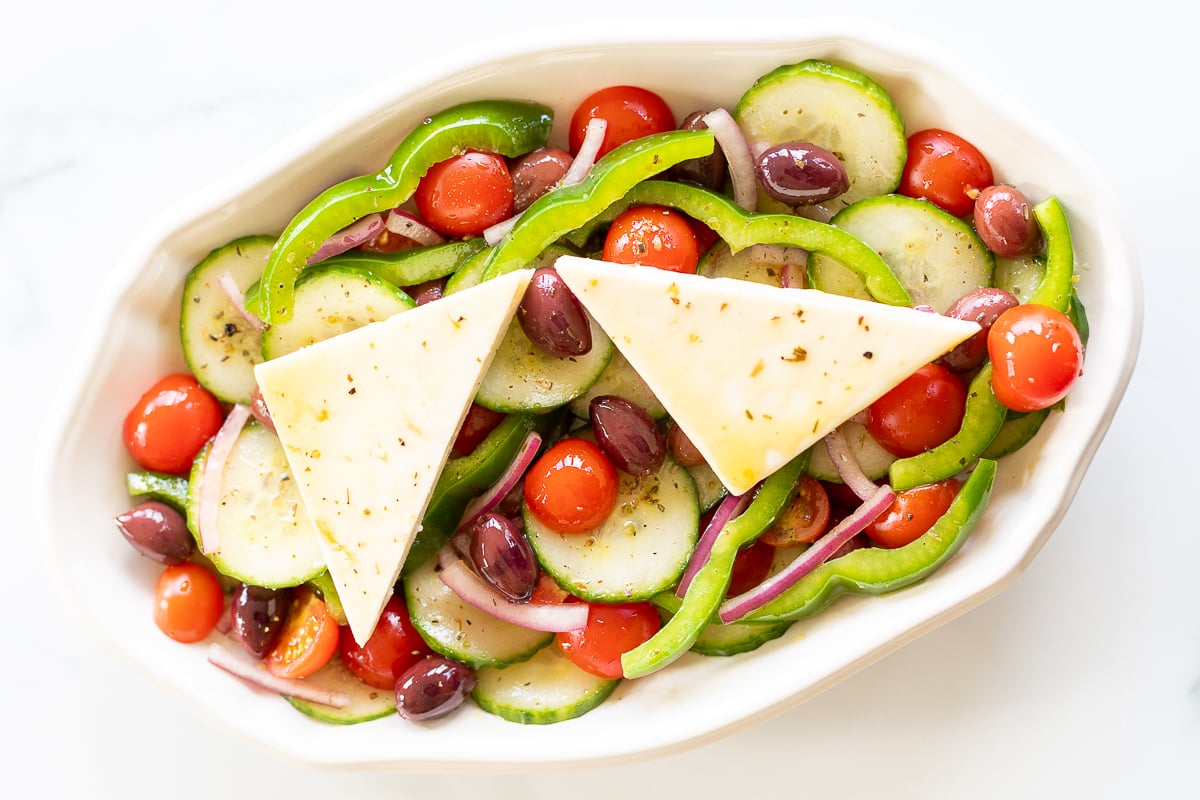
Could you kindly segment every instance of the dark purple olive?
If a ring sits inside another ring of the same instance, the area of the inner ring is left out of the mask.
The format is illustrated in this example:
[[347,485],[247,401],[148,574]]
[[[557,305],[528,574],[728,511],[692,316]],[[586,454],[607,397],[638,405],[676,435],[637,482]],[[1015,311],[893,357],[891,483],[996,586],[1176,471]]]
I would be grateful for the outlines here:
[[845,192],[849,187],[849,180],[844,167],[836,155],[822,147],[806,142],[788,142],[768,148],[756,160],[756,174],[759,184],[766,193],[775,199],[790,205],[803,205],[827,201]]
[[684,431],[676,423],[671,423],[667,434],[666,441],[668,450],[676,462],[685,467],[693,467],[702,465],[706,463],[704,456],[698,450]]
[[520,529],[509,518],[493,513],[487,513],[470,527],[470,557],[477,570],[490,584],[507,597],[518,603],[529,602],[539,578],[539,567],[531,547]]
[[423,283],[408,287],[407,292],[419,306],[443,298],[446,279],[435,279]]
[[661,466],[666,454],[666,445],[664,437],[654,421],[641,407],[623,398],[611,395],[603,395],[593,399],[589,406],[589,416],[597,442],[602,449],[618,468],[630,474],[639,476],[651,474]]
[[[697,185],[716,192],[723,188],[726,177],[726,160],[720,145],[716,144],[711,155],[684,161],[670,168],[667,173],[668,179]],[[708,126],[703,119],[707,112],[700,109],[688,115],[680,126],[680,130],[706,130]]]
[[589,352],[592,346],[590,326],[582,306],[571,290],[552,267],[544,267],[535,271],[518,308],[518,320],[524,332],[535,345],[550,355],[561,357],[580,356]]
[[115,517],[115,523],[126,540],[142,555],[164,565],[176,565],[188,560],[195,548],[195,541],[187,526],[184,516],[174,508],[162,502],[148,500]]
[[975,201],[973,215],[975,227],[982,241],[996,255],[1006,258],[1017,258],[1034,253],[1039,249],[1041,241],[1040,230],[1033,216],[1029,201],[1020,190],[1008,185],[993,185],[982,190]]
[[1018,304],[1018,300],[1010,293],[1002,289],[988,287],[973,290],[961,296],[947,309],[946,316],[979,323],[982,329],[942,357],[943,363],[952,370],[964,372],[979,366],[987,356],[987,338],[989,329],[1002,312]]
[[428,720],[445,715],[461,705],[476,683],[475,673],[470,667],[438,655],[429,655],[406,670],[398,679],[395,688],[397,712],[406,719],[416,721]]
[[555,186],[563,177],[568,170],[573,160],[572,156],[566,151],[556,148],[539,148],[514,160],[510,167],[514,196],[514,212],[519,213]]
[[291,601],[292,589],[271,589],[242,583],[233,596],[230,611],[233,635],[240,641],[245,651],[257,658],[264,658],[277,641],[284,625]]

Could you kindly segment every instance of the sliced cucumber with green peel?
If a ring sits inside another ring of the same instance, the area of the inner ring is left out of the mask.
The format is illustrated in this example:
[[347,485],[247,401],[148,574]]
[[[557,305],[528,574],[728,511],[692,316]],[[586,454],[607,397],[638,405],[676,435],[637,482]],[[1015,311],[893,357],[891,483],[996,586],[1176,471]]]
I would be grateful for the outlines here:
[[691,650],[702,655],[723,657],[736,655],[754,650],[766,643],[782,636],[790,626],[792,622],[760,623],[737,623],[723,624],[715,622],[706,626],[692,646]]
[[699,505],[702,512],[707,512],[717,505],[728,493],[727,489],[713,470],[706,462],[697,466],[686,468],[695,482],[697,488]]
[[809,60],[798,64],[782,66],[759,78],[745,93],[737,105],[735,117],[756,154],[767,147],[793,141],[807,142],[821,146],[838,156],[846,170],[851,185],[845,193],[826,204],[833,212],[861,199],[894,191],[899,185],[907,155],[907,144],[903,120],[889,94],[879,84],[858,71],[823,61]]
[[[456,271],[451,275],[446,284],[444,291],[446,295],[452,294],[477,285],[483,280],[483,275],[491,248],[486,248],[465,259]],[[553,266],[555,260],[562,255],[579,255],[578,251],[562,245],[552,244],[527,266],[532,269],[536,269],[547,266]]]
[[573,415],[582,420],[588,420],[590,403],[593,398],[605,395],[614,395],[625,399],[641,407],[652,419],[661,420],[667,416],[667,412],[650,388],[619,351],[615,350],[608,364],[591,388],[570,403],[570,409]]
[[186,279],[182,297],[180,328],[181,343],[187,365],[200,384],[224,402],[248,404],[256,384],[252,368],[262,360],[262,333],[248,322],[219,284],[222,275],[228,271],[239,291],[244,292],[259,279],[275,239],[268,236],[252,236],[238,239],[214,251],[192,269]]
[[757,250],[753,247],[744,248],[737,253],[732,253],[726,243],[720,241],[706,252],[697,265],[697,273],[712,278],[729,278],[748,281],[776,287],[782,287],[782,267],[776,264],[760,263],[755,254]]
[[564,655],[559,647],[552,645],[544,648],[526,661],[502,668],[487,668],[477,671],[477,682],[471,696],[483,710],[509,721],[524,724],[551,724],[579,717],[597,706],[610,696],[620,681],[597,676],[580,669]]
[[1045,273],[1045,262],[1041,256],[1028,256],[1018,259],[996,258],[995,269],[993,275],[993,285],[1010,293],[1021,303],[1028,302],[1033,292],[1041,282]]
[[349,703],[341,707],[333,707],[286,695],[285,699],[301,713],[325,723],[340,725],[356,724],[382,718],[396,713],[395,692],[369,686],[350,672],[340,657],[335,656],[323,668],[303,680],[317,688],[345,693],[349,698]]
[[[866,475],[874,481],[886,476],[889,468],[897,458],[886,450],[873,438],[862,424],[849,420],[841,427],[847,445]],[[808,475],[816,479],[840,484],[842,480],[823,443],[819,443],[812,448],[808,469]]]
[[[841,211],[832,220],[833,224],[858,238],[878,252],[910,295],[913,305],[927,305],[943,314],[955,300],[972,289],[992,286],[994,258],[970,225],[923,200],[897,195],[867,198]],[[865,284],[859,276],[832,258],[814,252],[809,261],[809,279],[813,289],[870,300]]]

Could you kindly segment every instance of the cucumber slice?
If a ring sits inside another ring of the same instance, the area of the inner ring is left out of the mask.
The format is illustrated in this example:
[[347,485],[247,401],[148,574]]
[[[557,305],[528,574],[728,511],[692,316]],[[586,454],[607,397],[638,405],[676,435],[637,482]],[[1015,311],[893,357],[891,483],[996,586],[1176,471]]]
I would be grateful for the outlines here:
[[[465,259],[447,281],[444,291],[446,295],[461,291],[476,285],[482,281],[490,251],[490,247],[485,249]],[[552,266],[560,255],[579,255],[578,251],[562,245],[552,244],[528,265],[532,270],[547,266]]]
[[707,512],[717,505],[728,494],[728,490],[723,484],[709,465],[705,463],[694,467],[687,468],[697,487],[699,504],[702,512]]
[[1041,282],[1045,273],[1045,262],[1041,256],[1029,256],[1021,259],[997,258],[993,278],[993,286],[1010,292],[1021,303],[1028,302],[1034,291]]
[[526,507],[524,513],[526,535],[543,569],[564,589],[587,600],[612,603],[647,599],[673,586],[682,573],[698,539],[699,505],[695,483],[686,469],[667,457],[658,471],[646,477],[637,477],[621,472],[616,503],[611,514],[598,528],[586,533],[562,534],[546,526]]
[[[848,421],[841,427],[848,446],[867,476],[873,480],[877,480],[885,476],[896,457],[883,448],[868,432],[865,426],[853,421]],[[808,475],[816,479],[841,484],[841,478],[828,454],[827,449],[821,442],[811,450]]]
[[551,724],[579,717],[597,706],[609,697],[620,681],[603,678],[580,669],[564,655],[559,647],[551,645],[540,650],[529,660],[503,668],[487,668],[477,671],[477,684],[471,696],[483,710],[509,721],[524,724]]
[[268,236],[251,236],[235,240],[212,252],[191,270],[186,279],[182,297],[180,328],[181,342],[186,363],[200,384],[224,402],[248,404],[255,386],[253,367],[262,360],[262,334],[247,322],[217,282],[222,274],[228,271],[239,289],[244,292],[259,279],[275,239]]
[[609,363],[595,383],[586,392],[570,402],[570,410],[575,417],[584,420],[590,419],[589,412],[590,403],[593,398],[604,395],[614,395],[625,399],[641,407],[655,420],[661,420],[667,416],[667,412],[650,388],[619,351],[615,350]]
[[525,660],[553,640],[554,634],[530,630],[496,618],[467,604],[439,579],[436,559],[430,559],[412,572],[403,582],[408,609],[414,626],[433,650],[475,668],[504,666]]
[[[879,253],[908,292],[914,305],[927,305],[943,314],[959,296],[973,289],[992,286],[994,258],[970,225],[923,200],[896,195],[866,198],[834,216],[833,224],[859,238]],[[860,277],[834,259],[814,253],[809,261],[810,285],[823,291],[866,299],[870,297]]]
[[792,623],[786,621],[773,623],[711,623],[704,628],[691,649],[701,655],[724,657],[749,652],[783,635]]
[[297,285],[294,304],[295,311],[291,322],[272,324],[263,337],[263,353],[265,358],[274,359],[304,347],[415,307],[416,303],[402,290],[363,268],[334,264],[306,270]]
[[330,691],[342,691],[350,697],[349,705],[339,708],[328,706],[286,695],[283,696],[291,705],[305,715],[329,724],[345,725],[356,724],[381,718],[396,713],[395,696],[394,692],[371,687],[352,674],[339,657],[335,657],[323,668],[305,679],[305,682]]
[[754,260],[754,247],[748,247],[735,254],[731,252],[726,242],[719,242],[705,253],[698,263],[697,273],[712,278],[725,277],[778,287],[782,286],[781,272],[780,267],[774,265],[759,263]]
[[736,107],[735,116],[755,153],[774,145],[792,141],[805,141],[821,146],[838,156],[846,170],[851,186],[846,192],[828,203],[829,211],[836,211],[864,198],[889,193],[898,187],[907,155],[907,145],[903,121],[890,96],[879,84],[860,72],[822,61],[810,60],[798,64],[782,66],[759,78],[743,96]]
[[[269,588],[295,586],[315,578],[326,569],[323,555],[287,462],[282,445],[274,433],[256,422],[249,422],[235,441],[221,476],[220,507],[217,514],[219,549],[209,557],[215,569],[227,576],[243,582]],[[187,499],[187,519],[189,528],[199,541],[197,520],[200,485],[208,446],[197,457],[192,468]]]

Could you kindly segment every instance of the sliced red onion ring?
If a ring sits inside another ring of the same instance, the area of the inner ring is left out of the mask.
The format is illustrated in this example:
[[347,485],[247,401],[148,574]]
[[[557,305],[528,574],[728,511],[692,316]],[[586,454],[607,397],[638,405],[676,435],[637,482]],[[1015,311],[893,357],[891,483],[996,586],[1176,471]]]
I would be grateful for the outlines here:
[[768,578],[751,590],[723,602],[719,609],[720,622],[728,624],[739,620],[775,599],[801,579],[826,561],[849,540],[859,533],[890,507],[895,497],[891,488],[885,485],[877,489],[875,493],[850,515],[820,538],[781,571]]
[[735,202],[748,211],[756,211],[758,192],[753,158],[750,145],[744,134],[728,111],[722,108],[717,108],[705,115],[703,119],[725,154]]
[[684,572],[679,581],[676,592],[677,596],[683,597],[695,576],[708,560],[715,541],[728,522],[742,514],[754,492],[748,492],[742,495],[727,495],[720,504],[702,533]]
[[523,212],[514,215],[485,229],[482,233],[486,243],[490,246],[494,246],[500,242],[511,230],[519,220]]
[[409,239],[423,246],[442,244],[446,242],[445,237],[440,234],[426,223],[413,215],[400,209],[393,209],[386,214],[385,225],[388,231]]
[[866,475],[846,440],[842,429],[840,426],[826,435],[824,442],[830,458],[844,484],[854,492],[864,502],[878,491],[878,486]]
[[913,305],[913,310],[916,310],[928,313],[937,313],[936,309],[929,305],[925,304],[919,304],[914,306]]
[[537,431],[531,431],[526,436],[515,457],[496,482],[482,494],[468,502],[457,530],[464,530],[485,514],[495,509],[518,483],[534,459],[542,443],[542,437]]
[[515,603],[493,588],[460,558],[449,562],[438,574],[443,583],[466,603],[496,618],[527,629],[550,632],[564,632],[582,629],[587,623],[589,607],[587,603],[567,603],[557,604],[535,603]]
[[263,320],[246,308],[244,300],[244,294],[238,286],[231,272],[226,271],[218,277],[218,284],[239,313],[253,329],[262,332],[267,327]]
[[337,708],[341,708],[350,705],[350,696],[344,692],[323,689],[300,680],[279,677],[269,672],[260,662],[252,661],[215,642],[209,648],[208,659],[212,664],[257,687],[306,701]]
[[221,484],[224,467],[239,434],[251,416],[251,412],[248,406],[237,404],[232,409],[211,442],[201,475],[198,497],[198,526],[202,553],[207,555],[216,552],[219,547],[217,523],[217,514],[220,507]]
[[592,118],[588,122],[579,150],[560,182],[560,186],[569,186],[582,182],[596,161],[607,130],[607,120],[600,118]]
[[385,225],[381,214],[375,213],[358,220],[327,239],[322,245],[308,260],[310,264],[319,262],[354,248],[368,241],[384,229]]

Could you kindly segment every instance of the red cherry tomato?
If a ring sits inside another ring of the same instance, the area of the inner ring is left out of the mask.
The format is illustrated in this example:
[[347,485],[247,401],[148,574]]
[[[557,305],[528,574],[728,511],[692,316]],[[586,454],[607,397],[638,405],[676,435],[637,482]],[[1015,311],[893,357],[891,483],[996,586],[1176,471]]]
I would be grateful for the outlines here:
[[865,533],[876,545],[886,548],[897,548],[911,543],[928,531],[947,510],[960,488],[958,481],[952,478],[899,492],[889,509],[877,518],[866,528]]
[[912,134],[908,140],[908,154],[899,189],[900,194],[926,199],[954,216],[961,217],[971,214],[977,193],[994,183],[993,173],[988,161],[976,147],[958,135],[940,129],[928,129]]
[[499,424],[506,417],[503,413],[494,411],[476,403],[472,403],[452,446],[453,453],[459,456],[469,455]]
[[1067,316],[1050,307],[1034,304],[1024,304],[1010,308],[999,316],[988,333],[988,352],[993,364],[992,389],[1001,403],[1014,411],[1025,412],[1046,408],[1064,398],[1081,372],[1083,347],[1078,331]]
[[647,601],[612,605],[590,604],[587,624],[583,629],[557,634],[557,643],[569,659],[583,670],[601,677],[615,679],[623,677],[620,657],[651,638],[661,628],[661,619],[655,607]]
[[359,246],[362,251],[379,254],[386,254],[420,246],[416,241],[395,233],[386,228],[371,239]]
[[291,678],[307,677],[324,667],[338,650],[339,640],[339,626],[321,598],[309,586],[299,586],[294,592],[291,606],[279,639],[263,660],[269,671],[277,676]]
[[444,234],[455,237],[480,236],[486,228],[511,216],[513,212],[513,184],[505,159],[499,155],[475,151],[467,151],[434,165],[421,180],[413,198],[424,220],[433,228]]
[[790,503],[758,540],[771,547],[791,547],[816,541],[829,527],[831,508],[830,498],[821,482],[806,475],[800,481]]
[[162,378],[144,393],[125,418],[123,428],[124,441],[130,454],[145,469],[175,474],[184,474],[188,472],[196,455],[204,445],[219,429],[223,421],[223,413],[220,402],[190,375],[174,374]]
[[577,154],[585,136],[588,122],[595,117],[607,121],[605,136],[597,157],[602,156],[624,143],[649,135],[674,130],[676,125],[673,113],[665,101],[658,95],[646,89],[634,86],[623,85],[604,88],[587,97],[577,108],[572,117],[569,130],[569,148],[572,155]]
[[544,524],[561,533],[579,533],[599,526],[611,512],[617,498],[618,478],[615,467],[599,447],[586,440],[569,437],[552,446],[530,469],[525,478],[524,489],[525,500],[532,513]]
[[635,206],[622,213],[614,220],[607,233],[603,249],[603,260],[619,263],[651,266],[670,271],[685,273],[695,273],[699,258],[699,247],[688,218],[675,210],[659,206]]
[[338,648],[342,660],[351,673],[372,687],[387,690],[394,690],[397,679],[410,667],[432,652],[413,625],[406,605],[399,596],[393,595],[385,606],[375,629],[365,644],[358,645],[348,626],[340,628]]
[[156,580],[154,620],[158,628],[171,638],[184,643],[190,643],[202,640],[213,630],[224,611],[224,600],[222,588],[216,576],[204,566],[190,562],[167,567]]
[[967,394],[963,381],[954,373],[940,363],[931,363],[922,367],[883,396],[868,408],[867,430],[887,450],[898,457],[913,456],[946,442],[960,429],[964,413]]
[[730,584],[726,593],[730,598],[739,595],[759,585],[767,577],[775,556],[775,548],[760,539],[739,550],[732,566]]
[[685,217],[696,239],[698,252],[702,255],[714,246],[721,237],[713,229],[689,216]]

